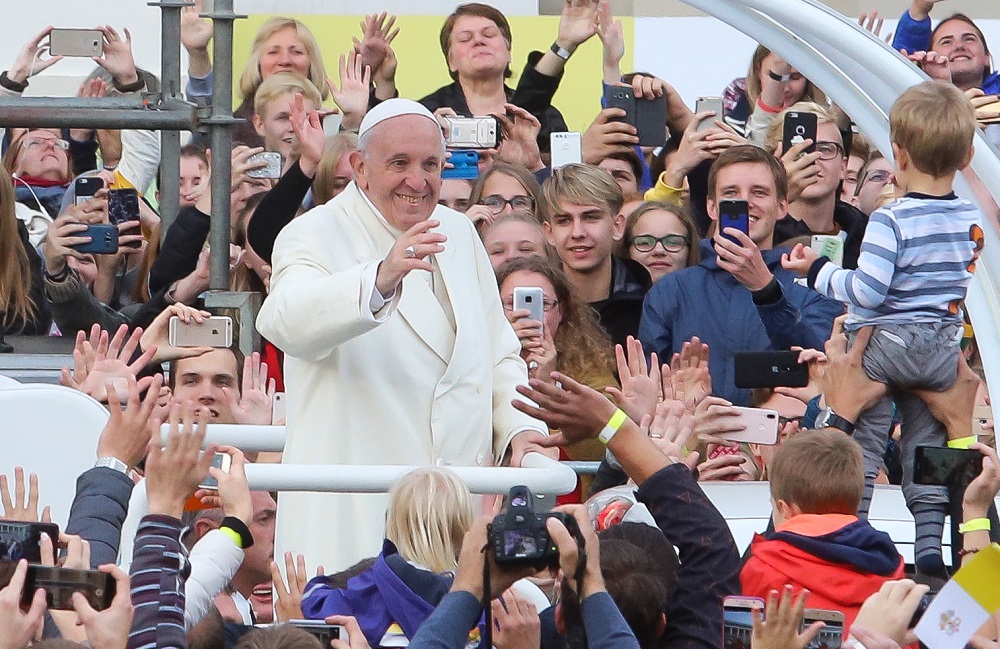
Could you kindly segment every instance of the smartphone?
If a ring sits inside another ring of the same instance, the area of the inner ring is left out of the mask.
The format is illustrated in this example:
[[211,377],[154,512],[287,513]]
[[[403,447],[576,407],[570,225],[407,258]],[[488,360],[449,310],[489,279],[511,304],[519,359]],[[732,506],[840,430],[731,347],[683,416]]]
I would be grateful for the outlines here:
[[59,526],[53,523],[27,522],[8,520],[0,520],[0,561],[16,561],[24,559],[31,563],[37,563],[41,562],[40,537],[43,532],[48,535],[54,546],[58,543],[59,535]]
[[515,287],[513,293],[513,302],[514,310],[527,310],[530,312],[529,319],[537,321],[544,326],[544,297],[543,290],[539,287]]
[[551,167],[554,170],[560,167],[570,164],[582,164],[583,160],[582,155],[582,136],[580,132],[551,132],[550,137]]
[[736,387],[742,389],[785,387],[805,387],[809,381],[808,365],[798,362],[799,352],[793,351],[765,351],[763,352],[739,352],[734,355],[734,379]]
[[99,190],[104,188],[104,179],[98,176],[83,176],[77,178],[74,182],[75,205],[78,205],[94,197]]
[[[232,462],[232,458],[228,453],[216,452],[211,465],[225,473],[229,472]],[[198,485],[200,489],[205,489],[218,490],[218,479],[208,474],[205,479]]]
[[637,106],[632,86],[624,86],[614,85],[605,87],[604,98],[604,103],[606,108],[620,108],[626,112],[624,117],[615,118],[616,121],[621,121],[629,124],[635,126],[637,122]]
[[979,451],[972,449],[955,449],[943,447],[925,446],[916,446],[915,453],[914,475],[913,482],[918,484],[965,487],[981,473],[983,456]]
[[233,334],[233,325],[232,318],[228,316],[213,316],[205,319],[203,323],[199,324],[195,322],[187,323],[182,322],[177,316],[172,316],[168,324],[168,344],[177,347],[186,347],[207,346],[217,348],[227,348],[232,346]]
[[449,126],[449,133],[446,139],[446,147],[458,149],[489,149],[496,148],[499,143],[500,125],[495,115],[470,117],[446,116]]
[[733,442],[750,443],[765,445],[773,445],[777,444],[779,428],[779,415],[775,410],[733,406],[735,410],[739,412],[739,416],[735,421],[743,425],[745,430],[721,434],[723,438]]
[[660,147],[665,144],[667,136],[666,122],[667,112],[667,98],[665,94],[654,99],[636,98],[636,117],[635,124],[640,146],[651,147]]
[[88,225],[86,229],[72,236],[91,237],[91,242],[80,244],[71,247],[82,253],[103,254],[112,254],[117,253],[119,246],[119,233],[116,225],[112,225],[101,224],[97,225]]
[[[137,190],[133,188],[109,189],[108,196],[108,216],[111,224],[116,225],[126,222],[139,220],[139,196]],[[121,235],[137,235],[142,233],[139,225],[119,233]],[[133,242],[125,245],[131,248],[137,248],[141,247],[141,242]]]
[[844,239],[836,235],[813,235],[811,239],[810,246],[815,252],[821,256],[825,256],[838,266],[843,268],[844,246]]
[[303,629],[314,636],[319,640],[323,647],[330,647],[330,640],[337,639],[350,643],[349,635],[346,629],[343,625],[336,625],[328,624],[321,620],[289,620],[287,623],[295,627]]
[[789,112],[785,114],[783,125],[783,152],[787,152],[790,148],[808,139],[814,143],[804,151],[804,155],[815,152],[815,143],[817,138],[818,120],[816,113],[802,112]]
[[743,200],[734,200],[728,199],[719,201],[719,224],[718,226],[723,237],[738,245],[743,246],[741,242],[733,236],[724,233],[725,228],[734,228],[742,232],[749,237],[749,205],[747,201]]
[[284,426],[286,422],[286,411],[285,406],[286,402],[285,398],[286,396],[284,392],[276,392],[272,400],[272,425]]
[[724,119],[724,105],[722,97],[701,97],[696,100],[695,113],[699,113],[711,111],[715,115],[701,120],[696,127],[696,131],[699,132],[715,127],[715,122]]
[[815,622],[822,621],[825,625],[811,642],[805,646],[805,649],[840,649],[843,640],[845,616],[841,611],[822,609],[805,609],[802,627],[803,631]]
[[282,165],[282,158],[281,153],[265,151],[246,158],[248,163],[254,163],[265,162],[266,166],[247,171],[246,175],[253,178],[278,179],[281,177]]
[[728,596],[723,599],[723,649],[750,649],[753,625],[751,610],[756,609],[760,610],[762,616],[765,606],[764,600],[756,597]]
[[447,160],[453,167],[447,167],[442,170],[442,179],[465,179],[472,180],[478,178],[479,174],[478,164],[479,160],[479,156],[477,152],[472,150],[456,150],[450,151]]
[[52,29],[49,38],[49,53],[53,56],[86,57],[100,57],[103,53],[103,34],[100,30],[86,29]]
[[29,565],[21,600],[22,607],[29,607],[35,592],[39,587],[45,590],[48,608],[55,610],[73,610],[72,593],[79,592],[85,596],[91,607],[99,611],[109,608],[116,592],[116,583],[112,575],[95,570],[68,569],[55,566]]
[[989,436],[994,434],[994,431],[985,427],[993,421],[992,409],[990,405],[979,405],[974,407],[973,420],[973,433],[979,436]]

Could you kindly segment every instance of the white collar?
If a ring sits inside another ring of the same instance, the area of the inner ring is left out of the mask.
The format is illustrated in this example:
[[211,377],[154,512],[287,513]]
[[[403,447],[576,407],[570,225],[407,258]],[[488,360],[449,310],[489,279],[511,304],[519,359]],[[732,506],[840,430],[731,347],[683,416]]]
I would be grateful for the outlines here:
[[352,181],[365,202],[376,216],[380,223],[387,228],[394,238],[398,238],[404,233],[391,225],[367,195],[366,192],[356,185],[356,181]]

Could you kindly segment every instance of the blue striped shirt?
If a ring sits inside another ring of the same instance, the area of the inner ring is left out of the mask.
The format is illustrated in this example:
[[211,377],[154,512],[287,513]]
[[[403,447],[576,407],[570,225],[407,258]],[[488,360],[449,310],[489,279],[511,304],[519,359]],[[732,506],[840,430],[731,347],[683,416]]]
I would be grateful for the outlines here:
[[982,214],[973,203],[956,197],[932,198],[915,195],[908,195],[876,211],[871,216],[862,243],[857,270],[840,269],[831,263],[824,264],[815,275],[814,286],[820,293],[848,305],[848,325],[895,324],[961,319],[959,302],[964,299],[983,245]]

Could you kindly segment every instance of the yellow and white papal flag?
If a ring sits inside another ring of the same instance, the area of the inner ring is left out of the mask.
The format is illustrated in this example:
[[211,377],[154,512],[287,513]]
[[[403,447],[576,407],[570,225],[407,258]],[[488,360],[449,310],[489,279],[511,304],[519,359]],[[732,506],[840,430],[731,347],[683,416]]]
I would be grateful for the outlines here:
[[916,636],[930,649],[962,649],[975,633],[1000,607],[1000,545],[993,543],[977,553],[973,559],[960,568],[934,599],[914,629]]

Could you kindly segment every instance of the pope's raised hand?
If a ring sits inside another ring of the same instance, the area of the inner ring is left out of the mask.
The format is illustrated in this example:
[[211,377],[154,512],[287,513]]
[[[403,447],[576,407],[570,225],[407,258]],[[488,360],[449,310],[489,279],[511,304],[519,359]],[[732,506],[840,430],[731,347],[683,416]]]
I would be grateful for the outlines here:
[[431,219],[416,224],[399,237],[388,253],[386,257],[379,265],[376,277],[376,287],[384,297],[392,294],[405,276],[414,270],[434,271],[433,265],[426,259],[429,255],[443,252],[447,238],[442,234],[429,231],[439,225],[439,221]]

